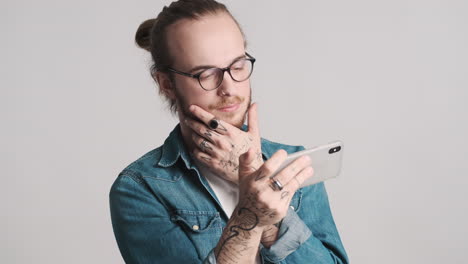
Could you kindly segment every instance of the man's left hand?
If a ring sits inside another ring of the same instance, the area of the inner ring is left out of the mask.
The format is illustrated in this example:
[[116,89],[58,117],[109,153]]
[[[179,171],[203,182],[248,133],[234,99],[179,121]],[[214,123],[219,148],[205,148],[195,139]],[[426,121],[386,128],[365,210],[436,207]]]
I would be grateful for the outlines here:
[[[233,183],[238,184],[239,156],[245,153],[250,148],[254,148],[256,155],[255,161],[250,165],[256,170],[263,164],[257,115],[257,106],[255,103],[250,106],[248,113],[248,131],[244,131],[222,120],[216,119],[214,115],[195,105],[190,106],[191,113],[203,122],[186,118],[185,124],[193,130],[192,139],[196,147],[193,152],[193,156],[215,174]],[[210,128],[210,122],[215,119],[218,124],[216,129]]]

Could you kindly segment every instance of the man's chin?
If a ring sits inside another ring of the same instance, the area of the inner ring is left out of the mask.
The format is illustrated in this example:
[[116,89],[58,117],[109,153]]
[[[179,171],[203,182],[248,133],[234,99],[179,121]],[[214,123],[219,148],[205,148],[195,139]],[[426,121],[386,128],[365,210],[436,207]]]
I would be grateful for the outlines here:
[[229,113],[219,112],[215,113],[215,115],[217,118],[226,122],[233,126],[234,126],[240,129],[243,125],[246,119],[247,109],[244,110],[244,111],[236,113]]

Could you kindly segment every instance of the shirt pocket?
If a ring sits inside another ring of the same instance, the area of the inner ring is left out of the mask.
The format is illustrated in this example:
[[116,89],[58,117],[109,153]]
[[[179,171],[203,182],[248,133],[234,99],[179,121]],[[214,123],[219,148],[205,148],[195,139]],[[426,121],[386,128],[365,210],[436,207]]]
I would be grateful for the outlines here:
[[170,219],[179,225],[194,245],[201,260],[203,260],[216,245],[222,233],[222,221],[219,212],[202,211],[177,210]]

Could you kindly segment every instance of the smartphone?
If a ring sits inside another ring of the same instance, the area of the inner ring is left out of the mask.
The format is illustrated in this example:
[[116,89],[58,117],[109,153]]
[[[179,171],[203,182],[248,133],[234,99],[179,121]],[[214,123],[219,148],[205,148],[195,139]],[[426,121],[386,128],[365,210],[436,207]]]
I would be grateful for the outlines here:
[[301,187],[312,185],[329,179],[337,177],[340,173],[342,164],[343,150],[343,142],[339,141],[334,141],[334,142],[301,151],[288,155],[287,159],[283,163],[279,168],[273,175],[273,177],[284,168],[296,159],[304,155],[308,155],[311,159],[311,165],[314,170],[313,176],[309,178],[303,183],[302,183]]

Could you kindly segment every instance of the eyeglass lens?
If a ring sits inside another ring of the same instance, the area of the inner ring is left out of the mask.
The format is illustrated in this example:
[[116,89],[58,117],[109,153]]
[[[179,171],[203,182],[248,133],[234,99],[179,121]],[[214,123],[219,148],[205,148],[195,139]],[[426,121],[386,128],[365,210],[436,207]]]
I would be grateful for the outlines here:
[[[224,74],[223,70],[216,68],[211,68],[202,72],[199,78],[200,83],[203,88],[207,90],[212,90],[217,88],[221,84],[223,80]],[[253,66],[251,61],[247,59],[242,59],[233,63],[230,67],[230,74],[233,80],[240,82],[247,80],[250,76]]]

